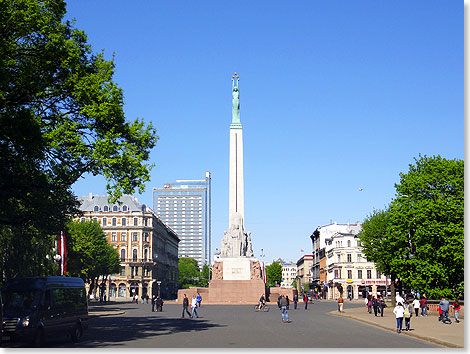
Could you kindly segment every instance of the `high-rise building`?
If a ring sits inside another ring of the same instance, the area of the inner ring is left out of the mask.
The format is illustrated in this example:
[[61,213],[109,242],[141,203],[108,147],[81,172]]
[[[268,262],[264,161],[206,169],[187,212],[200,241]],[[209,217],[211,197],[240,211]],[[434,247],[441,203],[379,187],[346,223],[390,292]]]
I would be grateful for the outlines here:
[[176,232],[181,241],[179,245],[178,253],[178,257],[188,257],[196,259],[201,269],[204,264],[211,264],[211,176],[210,172],[206,172],[205,180],[178,180],[173,183],[165,183],[162,188],[153,188],[153,197],[154,209],[161,220]]

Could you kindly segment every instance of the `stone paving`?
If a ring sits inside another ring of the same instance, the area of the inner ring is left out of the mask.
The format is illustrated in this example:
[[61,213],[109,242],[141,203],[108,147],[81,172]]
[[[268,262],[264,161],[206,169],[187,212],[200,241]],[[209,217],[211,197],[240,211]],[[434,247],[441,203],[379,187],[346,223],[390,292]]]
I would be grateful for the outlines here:
[[[411,336],[449,347],[455,347],[464,348],[464,318],[457,324],[451,316],[452,324],[444,324],[438,321],[438,316],[432,315],[423,317],[419,316],[413,316],[410,321],[410,332],[403,331],[396,336]],[[343,312],[333,311],[328,314],[350,318],[356,320],[391,331],[396,332],[396,321],[393,312],[393,307],[387,307],[384,311],[384,317],[375,317],[374,313],[369,314],[366,307],[354,307],[348,308],[348,303],[345,302]]]

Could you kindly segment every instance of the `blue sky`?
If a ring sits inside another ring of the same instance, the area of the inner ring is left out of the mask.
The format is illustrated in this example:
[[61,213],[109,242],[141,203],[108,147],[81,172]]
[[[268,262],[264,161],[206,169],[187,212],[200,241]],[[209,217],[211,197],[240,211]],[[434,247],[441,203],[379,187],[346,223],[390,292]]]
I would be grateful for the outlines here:
[[[203,179],[206,170],[212,172],[212,246],[217,248],[228,225],[228,183],[229,127],[231,120],[231,76],[235,70],[240,76],[240,115],[244,130],[245,227],[251,232],[255,257],[264,249],[267,261],[279,258],[295,261],[302,256],[301,249],[311,253],[311,234],[316,227],[335,221],[342,223],[361,221],[374,209],[384,208],[395,196],[394,185],[418,155],[440,155],[446,158],[464,159],[464,19],[462,1],[236,1],[106,1],[77,0],[68,2],[68,18],[76,18],[76,28],[84,29],[95,52],[103,50],[108,60],[115,54],[116,71],[115,80],[124,90],[127,119],[143,118],[157,128],[160,139],[151,154],[151,162],[156,164],[145,192],[135,197],[152,207],[152,188],[177,179]],[[104,179],[86,176],[72,187],[76,195],[105,194]]]

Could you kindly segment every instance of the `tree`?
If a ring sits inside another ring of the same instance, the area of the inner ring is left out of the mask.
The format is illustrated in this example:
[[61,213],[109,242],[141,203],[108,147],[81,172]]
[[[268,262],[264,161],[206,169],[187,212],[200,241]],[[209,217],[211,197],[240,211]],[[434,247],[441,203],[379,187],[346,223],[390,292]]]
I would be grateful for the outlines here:
[[400,254],[400,249],[397,245],[397,241],[390,237],[389,230],[390,226],[389,219],[389,214],[387,209],[383,210],[375,210],[369,215],[366,218],[362,224],[362,229],[358,236],[361,243],[364,254],[368,260],[374,262],[379,271],[389,276],[391,280],[391,290],[392,304],[395,305],[395,288],[396,270],[391,271],[394,258]]
[[[70,21],[64,21],[67,6],[63,0],[1,0],[0,12],[0,161],[1,169],[0,180],[0,244],[11,241],[8,235],[14,235],[15,242],[7,244],[12,253],[20,252],[14,247],[31,248],[30,262],[36,262],[34,255],[36,244],[48,243],[49,238],[64,229],[70,215],[79,214],[77,199],[71,191],[72,184],[87,173],[94,175],[102,174],[107,179],[107,189],[113,202],[123,193],[131,194],[137,189],[142,193],[152,165],[148,164],[149,154],[158,138],[151,124],[145,126],[142,120],[126,121],[123,110],[123,93],[113,80],[115,62],[106,60],[103,53],[94,54],[84,32],[76,29]],[[8,259],[2,256],[0,264],[2,274],[8,273],[7,267],[12,266]],[[20,274],[24,263],[18,261],[10,273]]]
[[438,156],[432,157],[420,156],[409,168],[408,173],[400,173],[400,183],[395,185],[397,192],[397,198],[392,202],[389,210],[390,222],[390,238],[394,240],[399,248],[399,252],[393,260],[391,266],[403,282],[412,288],[426,293],[430,298],[453,297],[463,293],[464,285],[464,161],[455,159],[448,160]]
[[103,231],[98,223],[94,221],[86,221],[82,222],[72,221],[67,225],[66,240],[66,244],[68,252],[67,270],[69,275],[79,277],[85,281],[90,283],[90,294],[98,283],[100,275],[104,280],[108,275],[118,273],[120,268],[120,260],[116,249],[107,242],[106,235]]
[[179,275],[179,288],[188,288],[191,286],[197,286],[200,276],[200,271],[197,260],[192,258],[182,257],[178,261]]
[[272,264],[265,267],[266,273],[266,277],[268,286],[274,286],[277,284],[281,284],[282,276],[282,265],[278,262],[273,262]]
[[397,196],[386,211],[374,212],[363,224],[363,230],[359,235],[366,256],[375,262],[380,270],[391,275],[393,287],[395,277],[399,280],[398,286],[402,284],[426,294],[429,298],[452,297],[463,295],[464,281],[464,162],[460,160],[447,160],[438,156],[430,158],[420,156],[409,168],[408,173],[400,173],[400,183],[396,184]]
[[207,287],[209,283],[210,275],[210,269],[208,265],[206,264],[204,264],[202,270],[200,274],[200,280],[198,286],[203,287]]

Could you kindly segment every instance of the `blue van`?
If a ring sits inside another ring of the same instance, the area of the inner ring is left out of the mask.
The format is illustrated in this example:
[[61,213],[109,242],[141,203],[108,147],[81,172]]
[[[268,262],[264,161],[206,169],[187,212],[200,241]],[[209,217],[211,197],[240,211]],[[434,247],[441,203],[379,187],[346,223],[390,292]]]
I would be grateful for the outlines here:
[[5,283],[1,290],[3,305],[2,341],[11,341],[28,342],[37,347],[43,346],[48,338],[68,335],[74,343],[79,340],[88,326],[88,306],[85,286],[82,279],[70,277],[35,277],[33,278],[15,278]]

